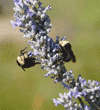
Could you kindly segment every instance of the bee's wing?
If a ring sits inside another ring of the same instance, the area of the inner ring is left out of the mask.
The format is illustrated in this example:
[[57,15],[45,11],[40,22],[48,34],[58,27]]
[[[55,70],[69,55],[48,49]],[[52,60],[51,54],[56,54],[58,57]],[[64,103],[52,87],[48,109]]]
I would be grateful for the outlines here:
[[70,56],[72,61],[75,62],[76,62],[76,59],[74,54],[71,48],[71,44],[69,43],[67,43],[64,48],[65,48],[65,50],[69,53],[69,57]]
[[72,50],[69,50],[68,52],[70,56],[72,61],[75,62],[76,62],[76,60],[75,55],[74,55]]
[[69,54],[65,57],[62,56],[64,61],[68,62],[72,59],[71,58]]

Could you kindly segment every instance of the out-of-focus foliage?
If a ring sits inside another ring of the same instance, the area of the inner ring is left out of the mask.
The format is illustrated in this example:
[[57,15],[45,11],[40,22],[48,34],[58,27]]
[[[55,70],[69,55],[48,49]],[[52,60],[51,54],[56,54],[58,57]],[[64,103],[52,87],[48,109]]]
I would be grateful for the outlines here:
[[[14,14],[13,7],[14,7],[13,0],[1,0],[0,3],[0,110],[55,110],[64,110],[64,108],[60,105],[56,108],[52,100],[54,98],[59,97],[59,93],[62,93],[66,91],[66,90],[61,89],[64,88],[58,83],[59,84],[54,84],[52,79],[48,77],[49,78],[45,78],[44,75],[47,72],[44,70],[42,70],[40,65],[27,69],[25,73],[20,67],[19,69],[16,63],[16,58],[19,54],[19,51],[24,48],[27,44],[27,40],[22,37],[23,35],[19,30],[18,26],[14,29],[9,21],[14,19],[13,14]],[[67,70],[73,69],[73,72],[75,76],[76,79],[79,74],[81,74],[85,79],[98,80],[99,82],[100,76],[100,21],[100,1],[98,0],[80,0],[82,1],[76,0],[58,0],[54,2],[53,0],[41,0],[42,3],[43,1],[43,6],[47,6],[50,5],[52,9],[50,9],[52,10],[47,12],[51,19],[51,23],[53,26],[49,35],[55,40],[56,36],[60,36],[61,37],[66,36],[68,41],[72,44],[72,48],[74,53],[75,53],[77,62],[75,64],[70,62],[69,63],[65,63]]]

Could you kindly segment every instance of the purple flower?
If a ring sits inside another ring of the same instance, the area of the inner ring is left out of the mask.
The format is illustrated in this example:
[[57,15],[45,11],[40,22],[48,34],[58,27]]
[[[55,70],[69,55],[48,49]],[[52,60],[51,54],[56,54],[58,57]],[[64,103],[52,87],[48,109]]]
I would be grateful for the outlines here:
[[51,10],[51,7],[49,6],[48,5],[47,10]]
[[24,24],[19,20],[21,19],[15,18],[16,24],[18,26],[20,26]]
[[26,3],[29,3],[29,0],[26,0]]
[[[60,82],[61,82],[61,86],[62,84],[65,90],[66,87],[68,91],[69,89],[69,92],[64,94],[65,95],[60,94],[60,97],[62,98],[52,99],[56,107],[58,104],[62,104],[66,109],[67,110],[73,110],[80,109],[83,110],[82,107],[86,110],[87,110],[91,109],[86,105],[83,107],[84,106],[80,106],[84,104],[79,105],[79,109],[78,107],[78,105],[72,101],[72,97],[80,99],[81,95],[85,97],[85,101],[87,96],[90,100],[87,99],[87,102],[90,104],[88,105],[94,109],[92,106],[93,102],[95,102],[95,105],[99,105],[100,97],[100,88],[99,83],[98,81],[94,81],[88,80],[88,82],[87,83],[85,79],[82,79],[81,75],[78,76],[77,82],[75,82],[73,71],[68,72],[64,66],[64,64],[61,54],[59,57],[59,51],[57,51],[55,50],[59,50],[60,47],[59,42],[59,36],[56,36],[56,42],[54,43],[53,39],[48,37],[51,29],[52,25],[50,24],[51,20],[47,14],[46,15],[47,10],[51,10],[51,8],[50,6],[44,7],[42,7],[42,3],[39,1],[38,6],[39,4],[38,10],[35,6],[38,1],[38,0],[25,0],[25,5],[22,1],[24,0],[14,0],[15,6],[17,6],[12,9],[14,9],[16,13],[14,14],[15,20],[17,22],[15,22],[11,20],[11,23],[13,26],[14,29],[17,26],[24,28],[26,28],[22,30],[22,29],[19,30],[25,34],[23,37],[32,39],[30,40],[32,41],[28,41],[29,46],[30,45],[34,45],[30,47],[34,50],[34,52],[28,51],[30,57],[35,56],[38,58],[35,59],[41,62],[41,68],[47,70],[48,72],[44,75],[47,77],[53,74],[54,75],[53,79],[56,78],[54,81],[55,83]],[[63,37],[60,41],[65,41],[67,37]],[[33,10],[29,7],[27,6],[32,6]],[[40,56],[42,58],[39,58],[36,56]],[[69,83],[68,84],[68,85],[64,83],[65,82]],[[24,12],[22,11],[23,9],[24,11]],[[82,102],[81,100],[80,103]]]
[[51,37],[51,49],[53,49],[55,45],[53,39]]
[[33,52],[29,51],[28,52],[30,57],[31,57],[35,54]]
[[70,90],[68,94],[71,99],[74,95],[74,92],[71,91]]
[[36,29],[36,25],[32,25],[31,28],[32,29]]
[[67,88],[69,90],[71,87],[64,83],[61,83],[61,86],[62,84],[64,88],[63,89]]
[[100,83],[97,81],[96,82],[97,87],[98,87]]
[[55,99],[52,99],[55,104],[55,106],[59,106],[57,105],[62,104],[60,102]]
[[82,93],[84,96],[84,98],[87,94],[88,93],[84,90],[83,89]]
[[10,20],[11,23],[14,29],[17,25],[16,22],[15,22],[12,20]]
[[77,90],[75,90],[74,95],[75,99],[79,97],[81,97],[82,93]]
[[91,108],[89,107],[85,104],[85,108],[83,109],[88,110]]
[[14,0],[14,3],[18,5],[22,3],[22,0]]

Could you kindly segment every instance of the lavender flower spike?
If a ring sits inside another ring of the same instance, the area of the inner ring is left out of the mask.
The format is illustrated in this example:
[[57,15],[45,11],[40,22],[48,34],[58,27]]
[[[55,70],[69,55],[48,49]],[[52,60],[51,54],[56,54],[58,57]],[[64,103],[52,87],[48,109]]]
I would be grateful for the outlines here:
[[[72,70],[71,70],[68,72],[65,67],[64,64],[65,62],[69,62],[71,59],[74,63],[75,61],[75,57],[73,60],[72,57],[74,57],[73,51],[71,49],[71,45],[67,40],[66,42],[66,37],[59,39],[61,37],[57,36],[56,37],[56,42],[54,42],[52,38],[49,38],[49,32],[51,31],[52,23],[51,25],[51,20],[47,14],[46,15],[47,10],[51,10],[51,6],[43,7],[41,2],[37,0],[14,0],[15,7],[13,8],[15,12],[14,17],[16,17],[15,20],[15,22],[11,20],[11,23],[14,29],[17,26],[21,27],[20,32],[22,32],[24,33],[23,37],[28,39],[30,41],[26,42],[31,46],[32,52],[30,51],[26,52],[28,53],[30,58],[33,56],[36,57],[35,59],[40,62],[42,67],[41,68],[46,70],[49,71],[45,74],[45,78],[46,77],[53,75],[51,78],[53,78],[55,83],[60,82],[63,86],[65,90],[65,88],[70,92],[66,93],[65,91],[64,95],[61,93],[59,93],[60,98],[54,99],[52,99],[55,104],[55,106],[60,105],[64,106],[65,110],[100,110],[100,84],[98,81],[92,80],[94,81],[88,80],[88,83],[84,78],[83,80],[80,74],[77,79],[75,83],[75,80],[74,75]],[[85,101],[89,103],[89,106],[83,103],[81,97],[84,97]],[[80,103],[79,105],[75,102],[77,101],[73,101],[73,99],[78,99]],[[36,4],[38,5],[38,9],[36,8]],[[63,53],[65,52],[66,54]]]

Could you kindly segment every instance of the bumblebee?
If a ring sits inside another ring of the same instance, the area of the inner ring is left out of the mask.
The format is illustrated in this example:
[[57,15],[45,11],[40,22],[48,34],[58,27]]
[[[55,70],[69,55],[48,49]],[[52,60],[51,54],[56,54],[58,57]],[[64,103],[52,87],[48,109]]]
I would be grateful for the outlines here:
[[63,61],[68,62],[72,60],[72,62],[76,62],[76,59],[74,54],[71,48],[71,44],[67,41],[60,41],[59,44],[61,49],[61,53],[64,53],[62,54],[63,60]]
[[17,64],[25,71],[24,67],[25,68],[29,68],[36,65],[36,64],[40,64],[40,62],[36,62],[35,64],[35,58],[32,56],[30,57],[28,52],[26,51],[27,52],[23,51],[28,47],[25,47],[24,49],[20,51],[21,55],[18,56],[16,60]]

